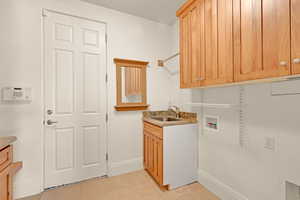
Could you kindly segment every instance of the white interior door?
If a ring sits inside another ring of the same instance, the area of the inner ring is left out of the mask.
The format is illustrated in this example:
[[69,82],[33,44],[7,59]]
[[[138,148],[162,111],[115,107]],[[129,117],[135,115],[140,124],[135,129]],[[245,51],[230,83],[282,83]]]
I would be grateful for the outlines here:
[[44,19],[45,59],[45,172],[45,188],[71,183],[94,177],[102,176],[106,174],[106,96],[106,42],[105,38],[106,32],[106,28],[105,24],[65,15],[46,11]]

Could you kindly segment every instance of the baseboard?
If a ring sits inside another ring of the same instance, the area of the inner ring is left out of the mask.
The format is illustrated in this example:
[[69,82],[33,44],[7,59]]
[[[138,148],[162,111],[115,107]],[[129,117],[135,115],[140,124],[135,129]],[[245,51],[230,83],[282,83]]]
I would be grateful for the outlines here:
[[30,180],[25,180],[27,181],[19,182],[15,182],[13,186],[13,197],[14,199],[18,199],[22,198],[36,195],[41,193],[42,191],[41,185],[38,185]]
[[222,200],[250,200],[244,196],[236,191],[232,188],[224,183],[223,183],[203,170],[199,170],[198,173],[198,182],[208,189],[210,191],[216,195]]
[[127,160],[119,162],[117,162],[109,164],[109,170],[108,175],[111,176],[116,176],[118,175],[127,173],[135,171],[142,170],[143,168],[143,158],[137,158],[135,159]]

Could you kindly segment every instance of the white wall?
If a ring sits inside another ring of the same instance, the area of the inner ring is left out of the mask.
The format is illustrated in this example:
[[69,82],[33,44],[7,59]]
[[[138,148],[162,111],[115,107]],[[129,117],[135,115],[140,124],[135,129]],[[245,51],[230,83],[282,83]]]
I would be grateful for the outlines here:
[[[300,100],[300,95],[271,96],[272,84],[268,83],[265,84],[257,84],[245,86],[245,93],[244,102],[247,106],[243,108],[244,124],[244,140],[245,144],[242,148],[239,142],[240,136],[239,111],[227,109],[208,109],[194,108],[191,110],[197,112],[201,122],[203,114],[220,116],[221,122],[221,130],[217,133],[202,131],[200,123],[199,154],[199,181],[222,198],[226,200],[285,200],[285,182],[288,181],[300,185],[300,148],[299,144],[300,140],[300,108],[299,104]],[[201,101],[201,94],[204,101],[210,103],[223,103],[238,104],[240,96],[239,86],[231,87],[200,90],[196,89],[189,90],[192,94],[186,94],[186,99],[190,98],[195,102]],[[291,90],[300,92],[300,81],[286,82],[273,84],[283,92]],[[275,150],[273,151],[264,148],[266,137],[275,138]],[[178,24],[174,24],[173,35],[177,36]],[[174,75],[173,80],[178,79],[178,75]],[[187,103],[182,100],[182,104]]]
[[24,160],[24,167],[15,178],[15,197],[21,197],[39,193],[43,188],[43,127],[42,123],[43,119],[42,74],[42,8],[52,9],[58,11],[107,22],[108,26],[108,64],[109,84],[108,88],[109,102],[108,108],[109,114],[109,144],[110,174],[113,175],[142,168],[142,131],[141,112],[130,112],[118,113],[114,111],[115,99],[115,68],[113,62],[114,57],[151,61],[148,71],[148,103],[153,105],[152,109],[166,108],[169,101],[169,92],[172,88],[169,79],[169,75],[165,70],[157,68],[155,64],[157,59],[169,56],[171,52],[171,27],[140,18],[75,0],[1,0],[0,5],[0,22],[1,26],[0,37],[0,87],[11,86],[24,86],[33,88],[33,102],[25,105],[12,105],[0,104],[0,135],[16,135],[19,139],[15,146],[15,160]]
[[[180,56],[179,56],[175,58],[166,63],[166,67],[165,69],[167,70],[171,77],[170,79],[172,84],[171,96],[169,97],[171,98],[170,103],[176,105],[180,106],[182,109],[187,110],[188,108],[185,104],[189,102],[191,102],[191,90],[187,89],[180,89],[180,74],[179,76],[180,70],[180,65],[179,60]],[[172,38],[171,36],[172,41],[171,50],[172,54],[176,54],[176,53],[180,52],[179,45],[179,27],[178,29],[179,24],[177,20],[172,27]]]

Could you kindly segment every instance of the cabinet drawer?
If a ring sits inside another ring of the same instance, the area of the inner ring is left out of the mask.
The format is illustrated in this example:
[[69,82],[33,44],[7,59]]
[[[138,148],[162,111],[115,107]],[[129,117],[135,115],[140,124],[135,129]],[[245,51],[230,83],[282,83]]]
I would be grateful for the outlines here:
[[163,139],[163,130],[162,128],[151,124],[146,122],[144,122],[144,130],[149,133],[150,133],[155,136],[161,139]]
[[9,146],[4,149],[0,151],[0,172],[12,163],[12,146]]

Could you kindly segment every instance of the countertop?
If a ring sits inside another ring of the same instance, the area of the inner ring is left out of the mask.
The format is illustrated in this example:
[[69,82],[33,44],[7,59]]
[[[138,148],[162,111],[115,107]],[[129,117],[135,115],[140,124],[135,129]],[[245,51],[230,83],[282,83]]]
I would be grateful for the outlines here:
[[197,115],[196,113],[182,112],[179,113],[179,118],[182,120],[176,121],[161,121],[153,119],[152,117],[176,117],[176,113],[175,113],[171,111],[145,111],[143,114],[143,121],[147,122],[160,127],[172,126],[190,124],[194,124],[198,123],[197,119]]
[[183,119],[179,121],[161,121],[149,118],[150,117],[144,117],[143,119],[144,121],[160,127],[174,126],[179,125],[191,124],[195,124],[197,123],[197,119],[196,121],[192,121]]
[[0,137],[0,150],[11,144],[17,140],[18,139],[14,136],[9,136],[7,137]]

